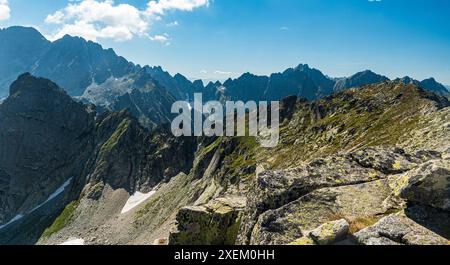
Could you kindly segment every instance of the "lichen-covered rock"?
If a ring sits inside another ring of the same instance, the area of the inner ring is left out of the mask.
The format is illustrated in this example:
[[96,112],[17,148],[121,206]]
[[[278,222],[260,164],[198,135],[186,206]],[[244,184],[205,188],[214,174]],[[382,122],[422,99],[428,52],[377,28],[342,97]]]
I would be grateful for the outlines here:
[[371,148],[367,148],[362,150],[357,151],[348,155],[350,158],[361,166],[367,168],[371,168],[386,174],[394,174],[404,172],[410,170],[419,164],[430,159],[436,157],[431,154],[430,153],[428,157],[423,155],[417,156],[406,153],[403,149],[397,148],[391,149]]
[[153,244],[154,245],[167,245],[168,243],[168,239],[166,238],[158,238],[160,239],[156,239]]
[[328,245],[336,243],[345,239],[349,232],[349,223],[344,219],[327,223],[326,223],[315,229],[308,234],[318,245]]
[[171,232],[169,239],[169,245],[232,245],[235,243],[241,222],[242,212],[245,205],[245,198],[235,198],[220,198],[215,200],[204,206],[195,206],[185,207],[180,210],[177,215],[177,223],[178,221],[177,231]]
[[300,238],[289,244],[290,245],[330,245],[338,243],[348,239],[350,224],[344,219],[339,220],[326,223],[315,229],[311,231],[304,236]]
[[[287,244],[306,235],[305,233],[323,224],[343,217],[351,222],[352,231],[357,231],[393,212],[397,212],[405,208],[408,204],[399,195],[410,180],[410,175],[427,163],[434,164],[442,160],[442,153],[433,151],[424,151],[408,152],[399,148],[367,148],[351,153],[341,153],[316,160],[295,169],[272,171],[263,171],[257,176],[256,183],[248,197],[249,202],[245,213],[244,224],[240,231],[239,244]],[[446,199],[445,192],[437,192],[436,196]],[[441,190],[445,190],[445,185],[441,185]]]
[[299,239],[294,241],[295,242],[290,243],[289,245],[306,246],[317,245],[315,241],[310,237],[308,236],[304,236]]
[[[370,216],[376,208],[376,213],[380,214],[387,210],[393,203],[394,196],[389,196],[393,188],[382,181],[377,183],[377,180],[388,179],[389,175],[407,172],[428,160],[441,158],[441,153],[430,151],[422,151],[414,153],[408,153],[404,150],[399,148],[366,148],[352,153],[341,153],[316,160],[295,169],[259,172],[253,187],[248,197],[248,205],[244,219],[245,221],[240,233],[239,242],[243,244],[248,244],[254,232],[253,228],[257,222],[259,216],[268,211],[278,209],[302,197],[320,189],[338,187],[343,187],[341,194],[348,192],[352,196],[344,196],[349,201],[338,203],[347,215],[356,216],[355,209],[363,216]],[[365,190],[364,185],[373,186],[371,190]],[[321,220],[321,218],[310,218],[314,220],[330,221],[330,219]],[[316,201],[319,202],[328,196],[324,195]],[[362,208],[357,205],[365,205],[366,208]],[[319,224],[313,222],[313,226]],[[323,208],[318,206],[319,211]],[[384,210],[379,209],[384,206]]]
[[288,244],[301,237],[308,234],[307,231],[310,231],[328,222],[344,217],[350,220],[363,216],[372,216],[381,215],[394,208],[387,199],[392,194],[387,180],[378,180],[371,182],[353,185],[338,187],[320,189],[310,193],[276,210],[270,210],[260,215],[251,235],[250,244],[258,245],[263,244]]
[[400,214],[391,215],[384,218],[374,225],[360,231],[355,234],[355,239],[359,244],[368,245],[443,245],[447,245],[448,241],[444,238],[420,225],[405,216]]
[[444,210],[450,211],[450,160],[435,160],[425,164],[409,172],[405,176],[408,180],[405,187],[400,191],[400,196],[412,202],[427,205]]

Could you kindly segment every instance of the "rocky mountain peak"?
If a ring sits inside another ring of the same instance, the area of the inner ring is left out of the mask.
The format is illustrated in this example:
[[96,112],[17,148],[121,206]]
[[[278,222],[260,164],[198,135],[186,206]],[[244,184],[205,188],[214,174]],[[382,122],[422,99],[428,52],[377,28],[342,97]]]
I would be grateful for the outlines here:
[[15,26],[11,26],[11,27],[0,29],[0,34],[2,34],[9,37],[10,38],[16,38],[17,40],[26,41],[32,41],[30,40],[38,41],[49,42],[39,31],[32,27]]
[[370,70],[364,70],[366,71],[359,72],[350,77],[337,80],[335,85],[334,86],[334,91],[341,91],[349,88],[360,87],[361,87],[365,85],[374,84],[382,82],[387,81],[390,79],[385,76],[384,76],[377,74]]
[[[47,79],[35,77],[27,73],[20,76],[11,86],[10,95],[0,106],[0,180],[2,184],[0,188],[0,223],[8,222],[8,220],[18,214],[25,215],[42,203],[56,190],[69,179],[77,176],[81,173],[80,166],[84,161],[82,157],[89,148],[87,144],[90,140],[82,136],[93,130],[94,122],[93,115],[87,111],[85,106],[72,100],[65,92],[54,83]],[[77,161],[71,161],[75,157],[79,157]]]
[[299,64],[295,69],[295,70],[300,71],[306,71],[311,70],[310,66],[307,64]]
[[425,89],[433,92],[439,95],[446,96],[450,95],[450,93],[445,86],[435,80],[435,78],[429,78],[420,82],[420,86]]
[[11,84],[10,91],[10,95],[14,96],[17,93],[28,93],[48,95],[50,93],[60,93],[66,95],[66,92],[50,80],[33,76],[29,73],[25,73],[20,75],[16,81]]
[[412,84],[419,85],[420,83],[420,82],[408,76],[404,76],[406,77],[396,79],[396,81],[399,81],[405,84]]

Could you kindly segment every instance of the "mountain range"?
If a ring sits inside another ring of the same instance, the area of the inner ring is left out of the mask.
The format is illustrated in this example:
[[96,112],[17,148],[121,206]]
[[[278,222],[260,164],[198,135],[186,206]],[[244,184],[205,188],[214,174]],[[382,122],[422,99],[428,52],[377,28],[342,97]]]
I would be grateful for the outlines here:
[[27,72],[52,79],[72,96],[80,96],[88,86],[93,83],[103,83],[110,77],[121,77],[133,71],[137,67],[121,57],[117,56],[112,49],[105,50],[98,44],[76,37],[67,36],[53,42],[48,41],[43,35],[33,28],[19,27],[12,27],[0,30],[0,74],[1,78],[0,83],[0,96],[5,96],[12,81],[16,79],[20,74]]
[[[99,44],[77,37],[65,36],[61,39],[51,42],[36,30],[32,28],[18,27],[10,27],[0,31],[0,98],[5,97],[11,83],[22,73],[29,72],[34,75],[48,78],[66,90],[69,95],[76,97],[82,96],[89,87],[101,85],[108,81],[109,85],[117,79],[129,78],[135,74],[143,71],[148,74],[178,100],[192,100],[194,93],[202,92],[206,100],[219,99],[244,100],[279,100],[288,96],[294,95],[306,98],[311,100],[324,97],[341,90],[386,81],[388,78],[369,71],[364,71],[347,78],[331,78],[305,64],[301,64],[297,67],[288,69],[281,73],[275,73],[268,76],[258,76],[246,73],[236,79],[230,79],[224,82],[210,82],[205,86],[201,80],[192,82],[180,74],[172,76],[160,67],[138,66],[119,56],[111,49],[103,49]],[[422,88],[444,95],[449,95],[448,89],[431,78],[418,83]],[[411,82],[410,77],[404,77],[405,82]]]
[[[201,81],[192,82],[180,74],[172,76],[161,68],[136,65],[95,43],[68,36],[51,43],[33,28],[12,27],[0,31],[0,90],[6,98],[0,102],[0,244],[77,244],[106,245],[114,244],[181,245],[331,245],[335,244],[382,245],[447,245],[450,238],[449,178],[450,174],[450,104],[447,93],[434,78],[418,81],[408,77],[392,80],[367,70],[346,78],[331,78],[305,64],[266,77],[246,73],[238,78],[205,84]],[[191,100],[196,92],[203,92],[205,100],[280,100],[280,144],[270,149],[260,147],[259,137],[174,137],[167,124],[172,118],[169,107],[177,100]]]

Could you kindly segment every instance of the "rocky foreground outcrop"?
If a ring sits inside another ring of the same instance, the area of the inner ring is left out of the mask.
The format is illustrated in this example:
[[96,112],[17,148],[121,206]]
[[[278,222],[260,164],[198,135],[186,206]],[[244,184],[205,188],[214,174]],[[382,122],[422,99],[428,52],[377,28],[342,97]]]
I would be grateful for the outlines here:
[[197,206],[185,207],[180,210],[177,215],[178,226],[177,227],[178,231],[170,233],[169,244],[176,245],[184,245],[188,244],[199,245],[232,245],[235,243],[241,223],[241,219],[243,214],[243,210],[245,206],[245,199],[241,198],[219,198],[203,206]]
[[[340,154],[316,160],[302,167],[285,171],[267,171],[260,174],[250,196],[240,236],[240,243],[247,244],[332,244],[338,243],[355,244],[381,244],[385,243],[406,244],[447,244],[448,233],[449,213],[446,207],[449,197],[450,160],[447,153],[440,153],[432,151],[419,151],[415,153],[408,153],[401,149],[387,149],[371,148],[348,154]],[[418,206],[422,212],[422,220],[417,217]],[[336,223],[335,220],[343,220]]]

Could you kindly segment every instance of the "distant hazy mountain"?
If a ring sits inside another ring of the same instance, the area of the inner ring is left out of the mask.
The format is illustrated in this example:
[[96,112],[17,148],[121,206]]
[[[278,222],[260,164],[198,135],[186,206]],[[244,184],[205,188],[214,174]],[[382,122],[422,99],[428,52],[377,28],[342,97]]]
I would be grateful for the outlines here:
[[390,79],[384,76],[380,75],[379,75],[369,70],[365,70],[367,71],[360,72],[350,77],[337,80],[335,85],[334,87],[334,91],[340,91],[351,88],[357,87],[361,87],[365,85],[373,84],[387,81]]
[[445,86],[438,82],[433,78],[429,78],[429,79],[424,80],[418,85],[424,89],[431,91],[439,95],[448,95],[449,93],[449,91]]
[[4,97],[7,93],[10,84],[19,75],[25,72],[30,72],[35,75],[48,78],[55,82],[66,90],[71,96],[80,96],[91,83],[102,83],[111,77],[121,77],[136,70],[136,66],[125,59],[119,56],[111,49],[104,50],[99,44],[76,37],[72,37],[67,35],[61,39],[53,42],[48,41],[36,30],[32,28],[18,27],[11,27],[0,31],[0,97]]
[[[301,64],[297,67],[288,69],[282,73],[276,73],[269,76],[257,76],[250,73],[246,73],[236,79],[229,79],[222,85],[215,85],[219,90],[223,92],[224,97],[228,99],[239,100],[279,100],[289,96],[296,96],[305,98],[311,100],[324,97],[346,89],[359,87],[389,81],[389,78],[375,73],[369,70],[358,73],[350,77],[333,79],[325,75],[320,71]],[[431,91],[439,95],[449,95],[450,93],[443,85],[439,83],[433,78],[421,81],[421,82],[409,77],[395,79],[405,84],[414,84],[426,90]]]
[[394,81],[399,81],[405,84],[413,84],[418,86],[420,85],[420,81],[414,79],[408,76],[406,76],[402,78],[398,78]]
[[449,90],[443,85],[435,80],[434,78],[424,79],[426,80],[420,81],[416,80],[409,77],[402,77],[404,78],[399,78],[394,81],[400,81],[404,83],[405,84],[413,84],[418,86],[424,89],[435,93],[439,95],[446,96],[450,94]]
[[174,76],[172,76],[167,72],[163,70],[160,66],[155,67],[145,66],[144,69],[147,73],[151,75],[153,79],[163,86],[178,100],[182,100],[193,101],[193,97],[195,93],[203,93],[203,97],[207,100],[217,99],[216,93],[218,91],[210,86],[204,86],[203,80],[197,80],[193,82],[189,80],[184,76],[178,73]]
[[333,92],[334,81],[323,74],[319,70],[310,68],[308,65],[301,64],[295,68],[290,68],[281,73],[275,73],[269,76],[257,76],[250,73],[246,73],[236,79],[229,79],[224,83],[222,88],[224,96],[229,99],[238,100],[279,100],[288,96],[294,95],[310,99],[314,99],[329,95]]
[[31,70],[37,60],[39,60],[44,52],[51,45],[39,32],[32,28],[14,27],[4,29],[0,29],[0,98],[6,97],[9,91],[9,87],[13,81],[17,79],[18,75]]

